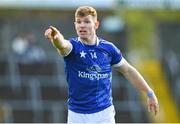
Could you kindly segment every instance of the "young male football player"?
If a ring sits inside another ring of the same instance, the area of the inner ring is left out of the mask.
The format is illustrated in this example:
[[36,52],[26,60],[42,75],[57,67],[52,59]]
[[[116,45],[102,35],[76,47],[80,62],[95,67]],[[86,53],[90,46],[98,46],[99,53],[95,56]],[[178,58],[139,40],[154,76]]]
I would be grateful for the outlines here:
[[136,69],[128,63],[122,55],[119,49],[110,42],[101,38],[97,36],[96,31],[99,26],[99,22],[97,19],[97,13],[95,9],[89,6],[81,6],[76,10],[75,15],[75,27],[78,37],[67,40],[64,37],[58,29],[52,26],[49,27],[45,32],[45,37],[48,38],[64,58],[65,64],[65,69],[68,85],[68,123],[92,123],[106,123],[115,124],[115,118],[114,120],[115,113],[113,104],[111,91],[112,67],[114,67],[118,71],[122,73],[124,77],[140,90],[147,94],[148,106],[150,110],[156,114],[158,111],[158,101],[153,90],[149,87],[147,83]]

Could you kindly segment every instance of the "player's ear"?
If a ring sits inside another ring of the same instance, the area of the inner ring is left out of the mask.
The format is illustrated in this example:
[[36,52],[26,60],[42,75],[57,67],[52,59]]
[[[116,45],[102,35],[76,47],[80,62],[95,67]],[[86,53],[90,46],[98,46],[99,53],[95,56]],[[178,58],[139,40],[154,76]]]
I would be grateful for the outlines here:
[[98,29],[100,22],[97,20],[95,23],[95,29]]

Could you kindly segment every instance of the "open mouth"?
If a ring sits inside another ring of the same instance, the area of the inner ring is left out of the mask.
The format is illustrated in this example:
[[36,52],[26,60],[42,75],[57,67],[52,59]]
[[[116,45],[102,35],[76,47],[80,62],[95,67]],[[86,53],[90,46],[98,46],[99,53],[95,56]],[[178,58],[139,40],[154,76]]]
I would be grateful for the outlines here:
[[80,30],[79,33],[82,34],[86,33],[88,31],[82,30]]

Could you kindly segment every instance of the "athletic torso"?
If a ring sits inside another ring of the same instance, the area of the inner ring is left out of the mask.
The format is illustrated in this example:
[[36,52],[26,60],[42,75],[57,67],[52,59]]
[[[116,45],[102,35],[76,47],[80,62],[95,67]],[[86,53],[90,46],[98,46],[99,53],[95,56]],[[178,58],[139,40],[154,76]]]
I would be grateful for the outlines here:
[[80,113],[94,113],[102,110],[112,105],[112,100],[111,87],[112,73],[111,66],[120,63],[122,56],[119,50],[111,43],[103,39],[97,38],[97,43],[94,45],[86,45],[81,42],[78,38],[73,38],[69,40],[71,42],[73,47],[71,52],[65,58],[64,56],[65,65],[65,69],[67,78],[68,86],[68,109],[75,112]]

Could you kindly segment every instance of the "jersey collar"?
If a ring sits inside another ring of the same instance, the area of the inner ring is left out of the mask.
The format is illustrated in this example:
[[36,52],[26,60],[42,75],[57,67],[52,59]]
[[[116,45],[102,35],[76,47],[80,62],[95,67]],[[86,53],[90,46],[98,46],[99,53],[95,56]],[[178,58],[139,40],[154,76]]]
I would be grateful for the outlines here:
[[[96,41],[96,46],[100,45],[99,44],[99,38],[97,36]],[[84,45],[83,41],[81,41],[80,37],[78,37],[78,41],[79,41]]]

